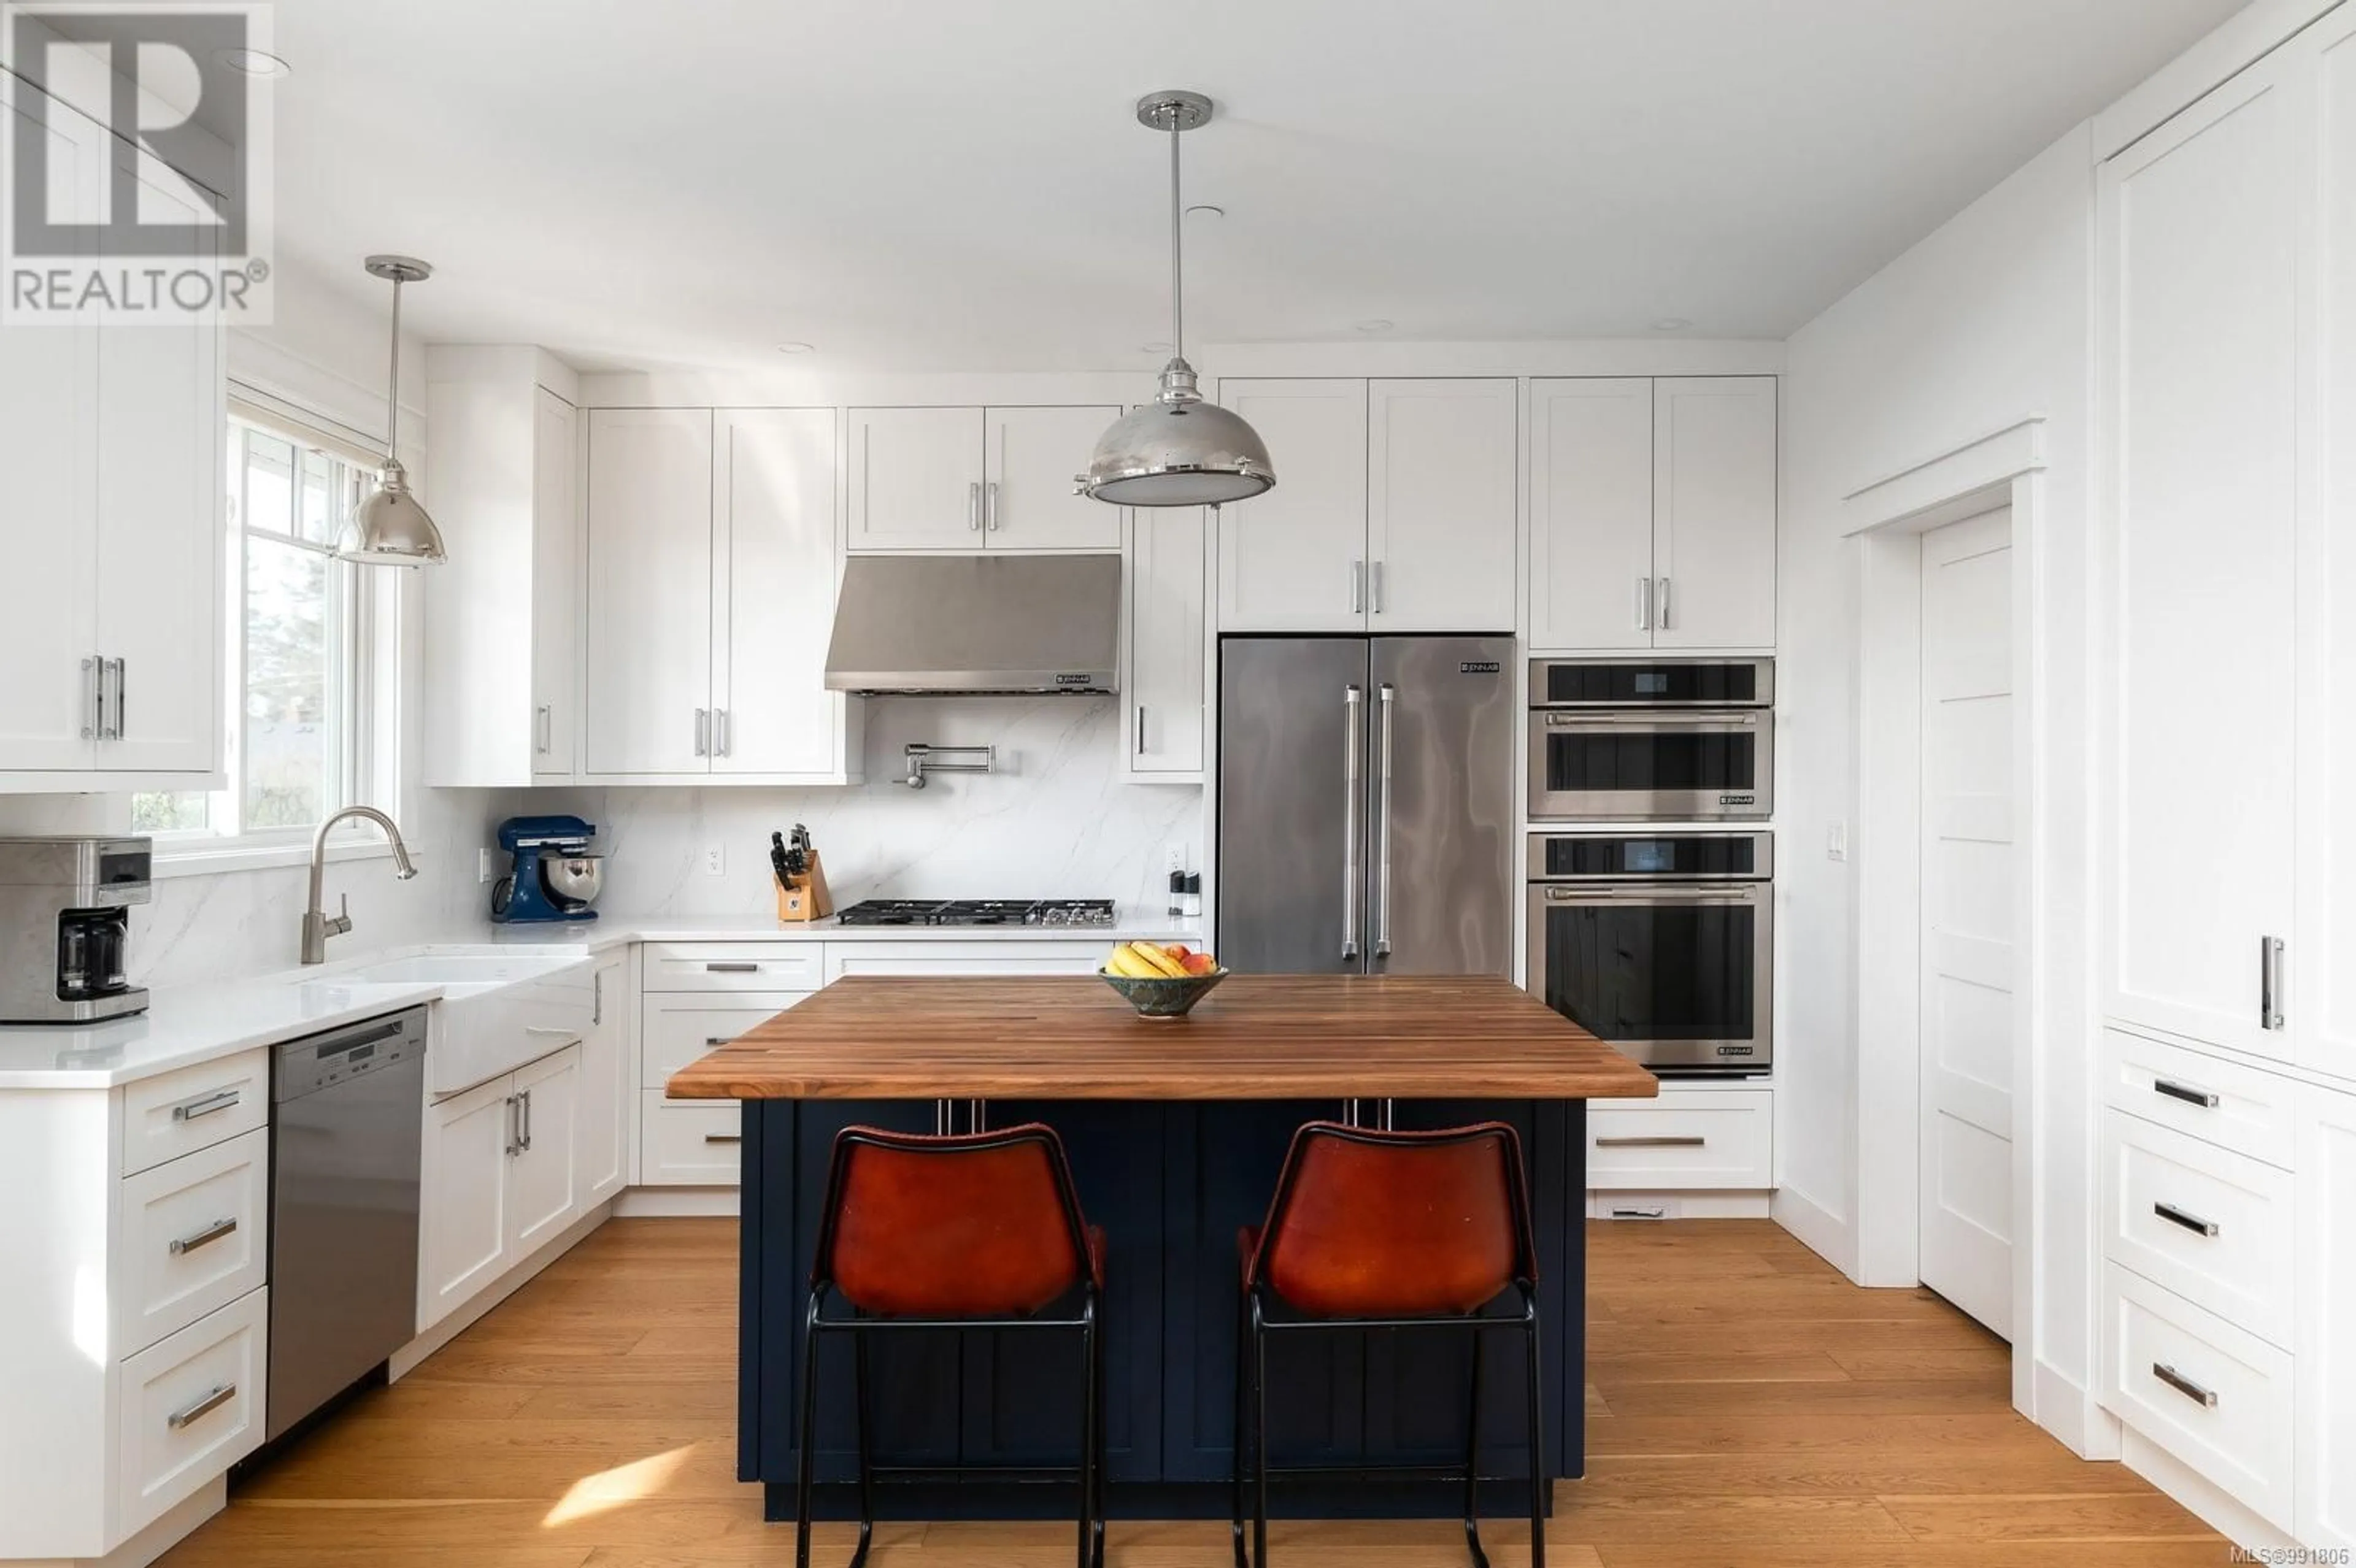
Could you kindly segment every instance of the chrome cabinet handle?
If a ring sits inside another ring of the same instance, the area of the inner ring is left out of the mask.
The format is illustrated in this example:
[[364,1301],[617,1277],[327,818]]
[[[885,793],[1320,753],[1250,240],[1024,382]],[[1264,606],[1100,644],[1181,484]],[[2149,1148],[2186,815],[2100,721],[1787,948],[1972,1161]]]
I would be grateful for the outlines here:
[[759,963],[752,961],[713,961],[705,963],[705,972],[719,974],[757,974],[760,968]]
[[112,661],[114,687],[113,713],[109,731],[101,738],[121,741],[127,736],[127,659],[118,658]]
[[2171,1080],[2155,1078],[2152,1088],[2156,1093],[2203,1108],[2215,1109],[2220,1104],[2220,1096],[2215,1093],[2203,1090]]
[[1363,560],[1354,559],[1351,563],[1350,588],[1351,598],[1350,608],[1353,614],[1364,613],[1365,573],[1365,563]]
[[520,1096],[510,1094],[504,1099],[508,1120],[508,1133],[505,1153],[511,1157],[522,1153],[520,1128]]
[[694,755],[701,757],[710,756],[710,710],[704,708],[698,708],[694,710],[695,724]]
[[520,1093],[521,1147],[524,1151],[530,1151],[533,1145],[532,1124],[532,1091],[525,1090]]
[[1141,704],[1136,707],[1135,754],[1141,756],[1146,754],[1146,707]]
[[1377,614],[1385,613],[1385,595],[1386,562],[1378,558],[1369,564],[1371,613]]
[[2171,1366],[2155,1360],[2151,1370],[2155,1377],[2188,1398],[2208,1408],[2213,1408],[2219,1403],[2219,1396],[2215,1391],[2207,1388],[2180,1374]]
[[238,1385],[233,1382],[216,1386],[192,1403],[166,1416],[166,1426],[174,1431],[186,1427],[224,1404],[236,1396]]
[[1652,595],[1652,581],[1649,576],[1639,576],[1635,585],[1635,618],[1636,629],[1649,632],[1653,625]]
[[2261,1026],[2265,1030],[2279,1031],[2286,1026],[2281,1008],[2281,969],[2286,944],[2282,939],[2268,936],[2261,938]]
[[969,484],[969,527],[970,531],[981,531],[983,527],[981,512],[981,497],[982,486],[980,481]]
[[538,754],[546,754],[552,750],[552,706],[544,704],[535,708],[535,750]]
[[1660,628],[1664,630],[1673,629],[1671,590],[1671,580],[1664,575],[1657,580],[1658,617]]
[[742,1144],[742,1134],[704,1134],[702,1141],[707,1145],[732,1145]]
[[984,511],[986,530],[994,532],[1000,530],[999,496],[1000,485],[996,482],[991,482],[986,486]]
[[733,744],[732,710],[716,709],[712,712],[712,756],[725,756],[731,754]]
[[1341,956],[1346,960],[1359,957],[1359,869],[1361,752],[1361,716],[1363,690],[1353,683],[1345,687],[1345,773],[1344,824],[1344,857],[1343,916],[1344,927]]
[[1387,681],[1377,687],[1379,728],[1377,779],[1380,792],[1377,811],[1377,900],[1376,914],[1374,956],[1386,957],[1391,955],[1390,917],[1392,881],[1392,836],[1393,711],[1397,688]]
[[104,729],[104,695],[102,659],[93,656],[82,658],[80,665],[84,684],[84,722],[80,731],[80,739],[96,740],[102,736]]
[[171,1115],[175,1122],[191,1121],[234,1107],[241,1102],[241,1090],[234,1087],[212,1092],[176,1104],[172,1107]]
[[1679,1147],[1706,1147],[1706,1138],[1701,1136],[1596,1136],[1594,1146],[1600,1148]]
[[603,976],[605,971],[601,969],[593,974],[593,1027],[602,1026]]
[[187,1236],[173,1239],[168,1244],[168,1253],[176,1256],[193,1252],[237,1232],[240,1222],[233,1217],[223,1217]]
[[2158,1217],[2188,1231],[2213,1239],[2219,1234],[2220,1227],[2216,1222],[2202,1219],[2166,1201],[2158,1201],[2153,1206],[2153,1212]]

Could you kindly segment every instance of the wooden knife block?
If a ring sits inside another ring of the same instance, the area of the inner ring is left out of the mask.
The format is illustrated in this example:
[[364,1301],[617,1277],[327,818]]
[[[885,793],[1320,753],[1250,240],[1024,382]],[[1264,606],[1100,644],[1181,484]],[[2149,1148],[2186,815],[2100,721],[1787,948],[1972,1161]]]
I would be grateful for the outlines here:
[[815,850],[807,855],[807,870],[801,877],[778,889],[778,919],[781,923],[809,923],[832,914],[833,906],[819,858]]

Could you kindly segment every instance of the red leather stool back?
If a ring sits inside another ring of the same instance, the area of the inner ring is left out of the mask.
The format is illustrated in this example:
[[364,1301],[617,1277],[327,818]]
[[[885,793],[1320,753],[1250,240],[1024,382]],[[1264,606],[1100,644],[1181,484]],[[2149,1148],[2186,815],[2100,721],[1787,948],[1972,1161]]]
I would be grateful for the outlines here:
[[1303,1125],[1294,1138],[1267,1220],[1247,1264],[1246,1284],[1264,1283],[1290,1306],[1311,1316],[1340,1317],[1415,1317],[1472,1312],[1519,1279],[1535,1281],[1536,1264],[1521,1152],[1515,1129],[1500,1122],[1431,1132],[1382,1132],[1320,1121]]
[[956,1317],[1012,1317],[1042,1309],[1080,1283],[1085,1269],[1100,1283],[1099,1250],[1082,1221],[1062,1145],[1053,1128],[1033,1124],[980,1134],[945,1136],[900,1134],[865,1127],[846,1128],[837,1138],[813,1284],[831,1283],[852,1306],[884,1316]]

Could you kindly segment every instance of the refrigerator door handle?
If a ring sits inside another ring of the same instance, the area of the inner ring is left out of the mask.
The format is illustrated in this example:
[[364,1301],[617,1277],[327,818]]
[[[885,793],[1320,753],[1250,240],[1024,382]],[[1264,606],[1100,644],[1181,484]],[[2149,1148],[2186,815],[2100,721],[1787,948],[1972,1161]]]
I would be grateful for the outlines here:
[[1342,958],[1354,961],[1359,956],[1360,883],[1359,845],[1362,835],[1360,817],[1363,689],[1359,685],[1350,684],[1344,688],[1345,728],[1344,806],[1344,848]]
[[1397,688],[1391,682],[1378,685],[1378,736],[1377,869],[1377,886],[1373,956],[1385,959],[1391,954],[1390,916],[1392,881],[1392,850],[1393,708]]

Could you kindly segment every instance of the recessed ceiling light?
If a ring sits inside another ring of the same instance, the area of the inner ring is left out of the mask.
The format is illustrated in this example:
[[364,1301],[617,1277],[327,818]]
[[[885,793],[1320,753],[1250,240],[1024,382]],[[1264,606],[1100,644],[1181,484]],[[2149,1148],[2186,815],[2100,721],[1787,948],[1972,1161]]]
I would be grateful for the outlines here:
[[1375,318],[1357,322],[1355,325],[1355,330],[1364,334],[1378,334],[1389,331],[1396,325],[1392,321],[1386,319]]
[[1680,317],[1663,317],[1651,322],[1652,330],[1662,332],[1676,332],[1684,330],[1692,325],[1688,319]]
[[230,48],[214,50],[211,57],[215,63],[238,73],[257,78],[279,78],[290,74],[291,67],[284,59],[261,50],[240,48]]
[[810,343],[798,341],[787,341],[776,345],[776,351],[787,355],[798,355],[812,352],[813,347]]
[[1211,204],[1195,204],[1187,207],[1184,210],[1187,217],[1200,216],[1216,219],[1222,218],[1226,215],[1224,207]]
[[1165,340],[1142,344],[1139,351],[1150,355],[1165,355],[1172,352],[1173,345]]

